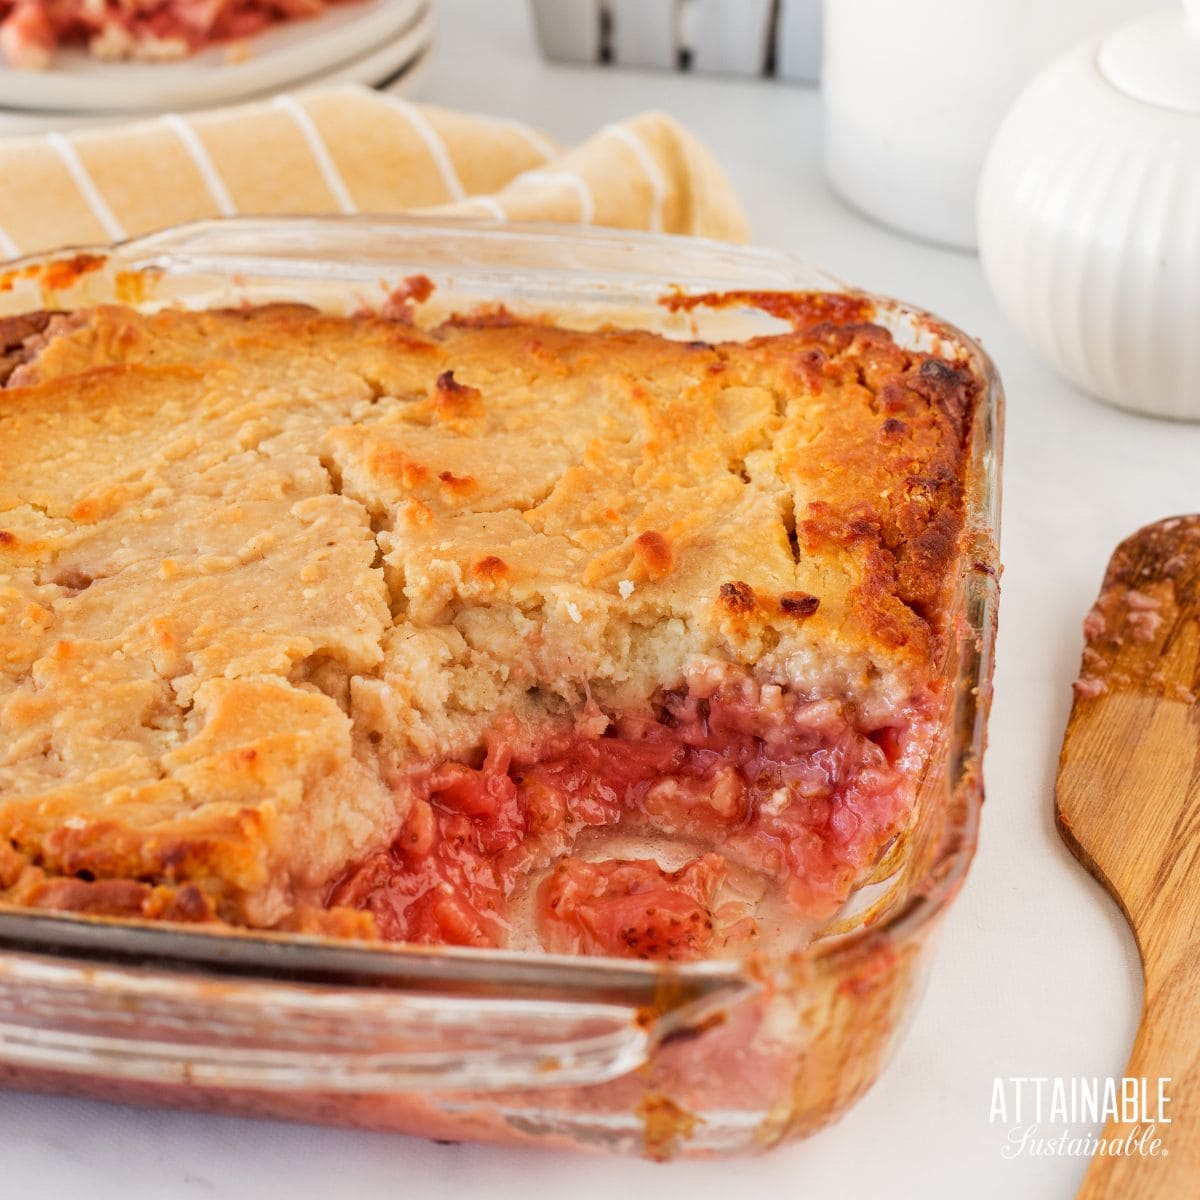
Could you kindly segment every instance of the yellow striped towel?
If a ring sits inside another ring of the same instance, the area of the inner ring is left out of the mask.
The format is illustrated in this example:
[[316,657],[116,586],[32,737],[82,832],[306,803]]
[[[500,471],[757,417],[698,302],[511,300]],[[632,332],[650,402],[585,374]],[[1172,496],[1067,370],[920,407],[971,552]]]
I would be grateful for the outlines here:
[[72,245],[114,241],[192,219],[234,214],[430,212],[504,219],[592,223],[738,241],[746,237],[745,217],[731,185],[707,149],[669,116],[650,112],[604,128],[577,148],[562,150],[534,129],[517,122],[418,105],[355,85],[343,85],[276,97],[272,101],[63,134],[26,137],[0,142],[0,258]]

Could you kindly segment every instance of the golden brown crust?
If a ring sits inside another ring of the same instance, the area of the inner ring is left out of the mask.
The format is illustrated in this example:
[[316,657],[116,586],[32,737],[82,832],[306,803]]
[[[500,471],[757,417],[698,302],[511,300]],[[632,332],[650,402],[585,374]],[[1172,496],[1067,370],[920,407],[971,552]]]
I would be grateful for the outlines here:
[[965,448],[978,383],[954,364],[903,350],[857,312],[811,301],[818,324],[741,344],[678,343],[630,330],[586,333],[481,314],[431,330],[372,316],[337,318],[297,306],[143,316],[110,307],[72,316],[18,365],[0,400],[0,896],[30,905],[311,928],[323,885],[343,863],[389,837],[405,820],[404,772],[423,759],[473,754],[501,713],[519,738],[595,704],[634,708],[716,662],[750,666],[764,678],[880,712],[919,696],[933,678],[962,531]]
[[977,398],[978,384],[965,368],[902,350],[876,325],[818,326],[807,334],[814,344],[806,353],[801,372],[827,394],[831,383],[844,402],[805,409],[798,430],[813,429],[814,437],[803,441],[803,452],[788,460],[784,473],[809,500],[797,513],[797,527],[803,548],[817,555],[851,548],[864,567],[855,593],[871,634],[889,644],[902,645],[915,639],[926,654],[928,626],[936,623],[962,527],[963,475],[970,416]]

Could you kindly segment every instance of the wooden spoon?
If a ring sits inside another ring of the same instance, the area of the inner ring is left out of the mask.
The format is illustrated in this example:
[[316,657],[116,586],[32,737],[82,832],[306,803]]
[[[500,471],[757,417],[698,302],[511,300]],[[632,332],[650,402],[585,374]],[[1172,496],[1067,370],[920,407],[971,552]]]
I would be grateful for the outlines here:
[[[1163,1139],[1159,1155],[1095,1156],[1078,1196],[1087,1200],[1143,1200],[1200,1197],[1200,703],[1200,515],[1167,519],[1138,531],[1114,551],[1097,604],[1085,622],[1086,648],[1058,769],[1056,813],[1060,833],[1074,854],[1119,902],[1135,934],[1144,970],[1145,993],[1140,1026],[1125,1075],[1147,1079],[1151,1111],[1157,1107],[1158,1078],[1169,1077],[1167,1123],[1158,1125],[1153,1135]],[[1134,1125],[1110,1120],[1103,1138],[1122,1139],[1135,1132]]]

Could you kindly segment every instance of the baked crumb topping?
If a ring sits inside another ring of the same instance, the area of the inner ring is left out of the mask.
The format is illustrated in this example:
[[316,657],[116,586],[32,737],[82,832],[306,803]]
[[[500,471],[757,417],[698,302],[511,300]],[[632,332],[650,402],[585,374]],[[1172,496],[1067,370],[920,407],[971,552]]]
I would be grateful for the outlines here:
[[[963,466],[976,382],[964,368],[898,348],[883,329],[854,318],[736,344],[681,343],[633,331],[579,332],[516,319],[455,321],[430,330],[376,316],[336,317],[278,304],[240,311],[138,313],[114,307],[17,319],[3,328],[8,386],[0,395],[0,895],[17,904],[487,944],[514,940],[519,893],[533,895],[543,944],[587,951],[714,953],[747,937],[746,871],[777,881],[809,917],[834,908],[906,818],[928,730],[963,519]],[[594,830],[687,842],[687,862],[654,864],[598,841]],[[605,922],[632,904],[680,913],[694,929],[671,952],[653,921]],[[471,862],[442,853],[456,835],[470,842]],[[457,916],[422,918],[440,894]],[[735,728],[714,727],[712,712],[739,711]],[[712,865],[719,843],[745,845]],[[549,837],[546,805],[561,816]]]

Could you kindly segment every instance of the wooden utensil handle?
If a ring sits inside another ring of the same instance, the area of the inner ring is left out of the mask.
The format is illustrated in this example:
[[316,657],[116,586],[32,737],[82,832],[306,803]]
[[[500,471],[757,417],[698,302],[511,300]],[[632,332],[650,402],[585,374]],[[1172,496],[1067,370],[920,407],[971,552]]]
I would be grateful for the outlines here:
[[[1166,1118],[1156,1122],[1110,1120],[1102,1135],[1110,1153],[1094,1155],[1077,1200],[1179,1200],[1200,1196],[1200,974],[1195,969],[1195,956],[1183,953],[1167,971],[1147,973],[1146,999],[1139,1028],[1124,1078],[1145,1081],[1145,1116]],[[1113,1154],[1110,1149],[1120,1142],[1123,1151],[1128,1141],[1132,1153]],[[1159,1114],[1160,1079],[1167,1102]],[[1155,1138],[1161,1143],[1153,1154]]]

